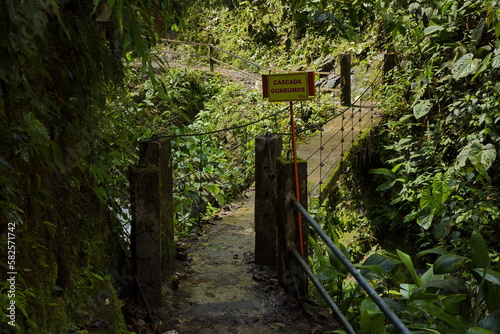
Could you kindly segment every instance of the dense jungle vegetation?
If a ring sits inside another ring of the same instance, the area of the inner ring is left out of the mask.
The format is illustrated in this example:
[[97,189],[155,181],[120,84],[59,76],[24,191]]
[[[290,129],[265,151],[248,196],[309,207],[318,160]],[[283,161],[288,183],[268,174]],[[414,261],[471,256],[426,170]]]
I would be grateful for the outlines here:
[[[472,1],[450,0],[367,0],[363,1],[325,0],[182,1],[138,0],[0,0],[0,209],[2,257],[0,313],[3,333],[55,333],[95,331],[130,333],[121,312],[122,301],[117,296],[128,268],[128,190],[127,169],[137,161],[137,141],[153,136],[208,132],[266,118],[264,122],[241,131],[219,134],[219,141],[195,136],[174,141],[177,180],[175,217],[179,236],[190,231],[233,199],[252,183],[251,138],[268,130],[288,132],[287,118],[276,117],[280,107],[266,105],[259,94],[223,76],[180,67],[158,72],[150,63],[148,50],[163,37],[212,44],[269,68],[283,70],[315,69],[326,59],[348,51],[359,65],[377,53],[395,52],[399,61],[390,81],[379,90],[383,120],[359,143],[367,146],[363,158],[346,156],[347,167],[324,206],[315,205],[315,215],[333,235],[346,242],[342,247],[414,333],[491,333],[500,331],[499,207],[500,166],[498,162],[500,110],[500,3],[496,0]],[[337,259],[311,240],[315,252],[309,261],[341,308],[363,333],[395,332],[380,311],[360,290]],[[298,125],[304,128],[328,118],[329,103],[309,107]],[[17,271],[15,286],[16,314],[15,328],[9,325],[10,286],[7,271]],[[233,65],[244,69],[247,65],[235,60]],[[6,252],[14,245],[15,257]]]

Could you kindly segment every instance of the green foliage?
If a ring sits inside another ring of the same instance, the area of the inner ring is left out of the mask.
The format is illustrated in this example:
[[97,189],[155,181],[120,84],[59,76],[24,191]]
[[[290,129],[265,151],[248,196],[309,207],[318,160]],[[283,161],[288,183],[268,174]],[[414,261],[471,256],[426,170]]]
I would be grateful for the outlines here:
[[[126,168],[134,162],[136,141],[154,135],[180,135],[175,141],[178,184],[176,198],[179,229],[186,232],[235,197],[251,178],[250,143],[255,136],[271,130],[284,133],[288,128],[284,117],[270,117],[275,111],[261,105],[256,94],[222,84],[220,77],[207,78],[189,71],[177,71],[155,76],[147,51],[158,39],[157,32],[167,31],[191,41],[210,42],[271,68],[292,69],[314,67],[323,56],[350,50],[364,56],[369,46],[377,45],[397,51],[402,61],[382,102],[387,112],[380,127],[371,176],[351,168],[357,174],[343,176],[343,189],[338,196],[353,205],[332,204],[339,215],[330,219],[339,225],[337,232],[357,226],[371,247],[373,237],[411,241],[412,245],[397,255],[371,256],[364,262],[366,272],[374,281],[384,276],[399,284],[399,291],[380,286],[381,293],[398,296],[403,315],[430,331],[445,330],[472,333],[496,330],[498,315],[498,273],[491,268],[495,261],[483,261],[486,247],[474,231],[482,231],[488,245],[498,240],[500,166],[495,162],[499,147],[500,43],[499,3],[495,0],[475,1],[440,0],[431,2],[397,0],[391,1],[189,1],[102,1],[2,0],[0,19],[0,131],[0,221],[16,222],[23,233],[20,243],[38,255],[24,258],[37,269],[23,274],[51,286],[36,285],[35,296],[25,293],[31,308],[25,308],[27,322],[36,321],[43,332],[46,319],[66,319],[60,311],[49,317],[45,305],[54,304],[52,286],[63,288],[63,297],[72,300],[66,290],[76,283],[78,296],[85,296],[87,273],[79,278],[67,274],[73,259],[78,259],[76,268],[88,268],[88,259],[115,247],[123,230],[109,217],[123,216],[128,201]],[[321,247],[314,245],[320,264],[316,269],[345,310],[361,317],[364,331],[384,330],[383,319],[354,283],[329,276],[345,277],[346,272],[331,253],[321,257]],[[440,255],[423,275],[409,254],[430,244],[443,246]],[[141,71],[151,75],[148,81],[123,76],[122,60],[132,61],[136,55],[142,57]],[[453,275],[469,275],[479,297],[466,292]],[[301,127],[324,118],[323,110],[312,110],[297,122]],[[103,232],[102,241],[89,242],[95,233],[76,241],[70,237],[86,230]],[[130,98],[119,90],[123,78],[136,87]],[[368,250],[359,239],[351,245],[356,258]],[[234,130],[198,137],[184,135],[233,127]],[[263,116],[270,119],[238,129],[243,117],[250,122]],[[361,42],[357,44],[334,44],[333,35]],[[89,208],[104,208],[96,219],[83,212]],[[71,250],[75,242],[82,247],[82,255]],[[365,192],[370,198],[360,199],[356,192]],[[474,301],[473,319],[467,305]],[[434,323],[426,322],[429,314],[437,319]],[[248,66],[231,60],[238,68]],[[469,234],[472,251],[468,255]],[[69,214],[67,207],[78,208]],[[353,307],[349,300],[360,301]]]
[[[499,1],[467,2],[445,0],[432,2],[416,2],[396,1],[380,3],[377,9],[381,25],[377,42],[397,52],[401,62],[392,75],[393,83],[385,86],[381,103],[385,112],[381,121],[374,131],[377,137],[366,163],[361,166],[347,166],[345,175],[341,176],[327,206],[334,216],[326,218],[325,224],[333,224],[342,239],[348,235],[345,231],[358,231],[358,226],[366,227],[369,233],[378,239],[370,245],[393,250],[398,254],[385,253],[369,255],[360,265],[361,271],[371,282],[413,332],[490,333],[496,330],[498,281],[497,268],[499,203],[498,198],[499,181],[498,170],[500,92],[498,67]],[[364,332],[392,331],[383,321],[380,311],[361,295],[349,309],[357,310],[359,326]],[[322,256],[317,256],[312,265],[323,264]],[[319,246],[314,246],[315,253],[323,251]],[[309,3],[305,1],[295,1],[301,6]],[[354,245],[348,245],[350,250],[359,249]],[[417,256],[411,255],[428,248]],[[314,2],[319,9],[321,2]]]
[[132,69],[128,72],[127,84],[131,91],[129,95],[132,99],[127,98],[121,103],[127,103],[128,113],[140,123],[139,129],[145,129],[160,133],[166,133],[170,131],[170,126],[178,126],[190,124],[199,111],[204,109],[204,104],[219,92],[221,84],[219,77],[197,71],[189,71],[185,69],[173,69],[164,69],[163,73],[155,75],[154,83],[151,78],[141,79],[141,75]]
[[[321,29],[317,29],[315,24],[301,22],[299,18],[291,14],[290,4],[275,0],[268,1],[240,1],[238,6],[231,7],[221,6],[221,2],[193,1],[185,12],[190,14],[185,17],[187,30],[176,33],[176,39],[206,43],[212,43],[218,47],[254,62],[263,67],[273,70],[314,70],[321,65],[325,58],[330,59],[344,52],[351,52],[359,55],[363,58],[372,51],[370,47],[374,42],[374,31],[369,27],[364,28],[364,36],[356,44],[336,37],[345,36],[334,28],[327,34],[321,34]],[[214,52],[217,58],[233,66],[260,74],[260,70],[248,64],[222,53]],[[197,46],[177,46],[176,51],[195,53],[204,57],[207,53],[206,48],[201,48]],[[347,10],[351,4],[342,2],[342,6]],[[328,7],[336,7],[334,3]],[[329,23],[322,24],[327,27]],[[175,47],[169,43],[170,48]],[[362,4],[357,3],[361,8]]]
[[[401,229],[408,239],[417,240],[416,247],[426,243],[440,242],[449,247],[476,229],[486,229],[491,232],[487,234],[490,241],[496,240],[498,231],[490,225],[498,219],[498,178],[494,177],[498,169],[496,161],[498,147],[498,109],[500,104],[497,84],[492,84],[499,78],[494,60],[497,53],[499,19],[495,14],[499,9],[497,1],[487,1],[480,4],[465,3],[449,0],[433,5],[414,2],[407,10],[395,6],[393,18],[398,17],[397,26],[385,26],[392,31],[392,47],[402,51],[402,62],[398,72],[393,73],[398,82],[387,90],[390,95],[385,104],[387,109],[391,109],[381,126],[382,140],[377,149],[382,162],[387,166],[371,170],[379,184],[377,190],[381,192],[376,213],[388,218],[383,225],[392,230]],[[393,100],[392,95],[403,99]],[[378,221],[373,227],[379,230]]]
[[[500,273],[490,268],[491,259],[485,242],[480,233],[474,232],[467,247],[470,252],[470,257],[459,256],[439,248],[428,249],[419,253],[416,257],[428,257],[433,254],[434,259],[425,272],[415,269],[414,260],[407,254],[397,249],[397,254],[385,252],[374,252],[357,265],[361,273],[373,286],[391,308],[406,325],[410,329],[415,332],[431,331],[437,333],[491,333],[500,327],[497,308],[499,294]],[[385,333],[392,332],[385,316],[371,299],[354,283],[347,284],[345,268],[339,267],[332,253],[324,252],[314,239],[310,238],[314,251],[314,256],[310,258],[317,276],[322,281],[345,315],[355,320],[353,324],[365,333]],[[334,234],[335,243],[348,256],[346,249],[336,239]],[[339,287],[343,288],[339,295]]]
[[303,32],[304,27],[311,27],[316,31],[321,34],[329,36],[341,36],[350,40],[360,40],[360,32],[363,32],[373,24],[376,19],[379,2],[375,1],[356,1],[352,2],[339,0],[335,1],[282,1],[285,10],[289,12],[295,24],[296,29]]
[[149,81],[141,82],[131,77],[130,85],[139,82],[133,89],[131,95],[132,99],[127,102],[129,110],[135,110],[140,126],[136,131],[172,137],[174,180],[174,205],[177,237],[180,237],[198,227],[201,222],[212,218],[230,201],[235,199],[253,180],[253,145],[255,136],[271,131],[285,132],[289,129],[284,117],[277,114],[281,106],[269,106],[265,108],[258,92],[250,91],[239,84],[230,82],[222,76],[183,69],[171,69],[156,76],[157,81],[165,84],[161,95]]
[[[143,69],[152,73],[148,60],[147,50],[157,39],[156,30],[165,19],[162,14],[170,15],[170,11],[157,11],[161,4],[156,1],[69,1],[35,0],[23,1],[1,0],[0,5],[0,58],[0,179],[0,221],[2,226],[13,222],[17,224],[16,243],[20,250],[17,261],[18,279],[28,282],[29,290],[19,287],[19,309],[17,323],[27,333],[52,332],[66,332],[72,313],[72,303],[79,295],[89,293],[87,285],[78,285],[73,294],[66,293],[75,283],[75,278],[68,273],[86,267],[90,257],[94,257],[99,273],[118,269],[118,258],[125,259],[121,243],[124,232],[117,220],[118,215],[126,216],[122,209],[128,200],[126,169],[133,159],[130,154],[135,148],[133,127],[120,124],[129,115],[112,103],[120,93],[123,74],[122,59],[134,53],[143,57]],[[117,330],[123,320],[116,317]],[[120,305],[113,305],[114,310],[120,311]],[[105,259],[97,254],[108,254]]]

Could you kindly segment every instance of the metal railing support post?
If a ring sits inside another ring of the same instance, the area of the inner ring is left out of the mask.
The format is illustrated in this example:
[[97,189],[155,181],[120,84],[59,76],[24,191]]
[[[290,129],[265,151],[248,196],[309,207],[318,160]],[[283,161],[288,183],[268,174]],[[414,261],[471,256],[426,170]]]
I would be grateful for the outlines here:
[[[292,160],[288,160],[280,158],[277,163],[277,203],[279,211],[278,230],[278,279],[281,286],[290,294],[298,298],[306,296],[308,290],[307,277],[302,269],[291,253],[289,249],[300,249],[299,242],[299,234],[297,216],[290,199],[295,197],[294,165]],[[307,161],[299,160],[297,164],[299,180],[299,188],[302,205],[307,206]],[[303,240],[307,240],[307,226],[304,224],[302,227]],[[305,255],[307,258],[307,246],[303,245]]]
[[255,239],[255,262],[259,265],[276,266],[277,262],[277,236],[278,212],[276,196],[276,162],[282,151],[282,137],[276,135],[268,134],[264,136],[260,136],[255,139]]

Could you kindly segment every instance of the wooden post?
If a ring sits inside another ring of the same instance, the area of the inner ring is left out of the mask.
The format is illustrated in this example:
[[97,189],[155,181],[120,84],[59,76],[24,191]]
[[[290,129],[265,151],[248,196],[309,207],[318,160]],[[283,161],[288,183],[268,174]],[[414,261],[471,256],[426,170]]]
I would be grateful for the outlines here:
[[276,135],[268,134],[269,135],[257,137],[255,141],[255,263],[261,265],[276,266],[277,262],[277,228],[278,214],[276,192],[276,160],[280,156],[282,149],[282,138]]
[[[297,297],[303,297],[307,295],[307,276],[289,251],[292,248],[298,251],[300,249],[297,213],[290,199],[295,197],[295,191],[294,170],[293,161],[282,159],[278,159],[277,166],[277,188],[279,213],[278,228],[278,279],[281,286],[289,293]],[[307,162],[300,160],[297,163],[299,179],[299,187],[301,200],[300,202],[307,210]],[[304,257],[307,258],[307,225],[303,223],[302,230],[304,245]]]
[[388,54],[384,54],[383,74],[383,76],[385,85],[386,84],[392,84],[392,80],[390,79],[388,75],[391,70],[395,67],[396,62],[396,58],[394,53],[386,53]]
[[214,72],[214,67],[213,52],[213,48],[211,43],[208,47],[209,47],[209,60],[210,68],[210,72]]
[[341,101],[342,105],[349,106],[351,105],[351,54],[343,54],[340,61],[341,69]]
[[139,165],[131,169],[130,181],[131,187],[132,217],[131,250],[135,274],[143,295],[140,299],[144,298],[148,310],[160,308],[162,304],[161,284],[163,276],[174,262],[175,250],[173,219],[173,207],[171,146],[170,141],[164,140],[152,139],[139,143]]

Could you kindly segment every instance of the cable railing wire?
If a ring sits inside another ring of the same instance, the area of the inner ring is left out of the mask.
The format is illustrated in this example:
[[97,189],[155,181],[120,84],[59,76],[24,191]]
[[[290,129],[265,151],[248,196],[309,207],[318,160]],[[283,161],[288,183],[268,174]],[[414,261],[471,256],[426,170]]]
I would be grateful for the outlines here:
[[[267,120],[276,116],[286,110],[286,108],[254,121],[245,124],[222,129],[197,133],[161,135],[156,138],[167,138],[200,137],[199,148],[199,165],[197,169],[186,175],[181,178],[176,178],[173,186],[177,189],[176,193],[179,198],[174,204],[177,206],[190,197],[183,195],[185,182],[187,180],[191,180],[194,175],[195,179],[192,181],[198,184],[198,195],[196,200],[191,202],[188,209],[190,214],[183,217],[183,221],[197,217],[197,224],[200,225],[202,220],[202,214],[207,204],[203,199],[212,196],[209,191],[204,188],[212,182],[209,180],[204,180],[204,169],[207,165],[207,161],[204,161],[203,150],[204,141],[211,140],[206,137],[214,136],[220,133],[229,132],[242,129],[245,129],[243,136],[244,140],[239,142],[231,147],[231,152],[239,150],[248,146],[248,144],[253,143],[258,136],[248,136],[248,127]],[[240,157],[239,163],[242,160],[246,162],[251,155],[254,155],[252,150]],[[226,153],[214,159],[217,161],[227,155]],[[247,167],[243,170],[246,174]]]
[[[363,114],[361,108],[367,108],[363,106],[363,98],[370,92],[372,92],[376,82],[382,73],[380,68],[376,73],[375,78],[371,80],[368,86],[355,100],[351,105],[346,107],[339,113],[327,119],[322,125],[331,122],[332,120],[341,116],[345,117],[346,112],[351,111],[350,122],[351,127],[349,131],[345,132],[345,126],[349,123],[342,123],[342,127],[332,135],[324,142],[322,137],[320,145],[305,161],[309,161],[313,156],[321,151],[319,164],[309,171],[308,176],[312,175],[315,172],[320,168],[320,179],[319,184],[314,186],[313,191],[323,183],[337,163],[340,160],[344,150],[351,146],[355,139],[368,125],[363,126],[363,121],[369,114],[370,120],[373,120],[373,106],[370,111]],[[325,165],[325,161],[332,155],[339,145],[342,145],[341,153],[338,158],[332,163],[327,172],[323,174],[322,169]],[[325,156],[322,153],[328,143],[339,134],[340,132],[344,133],[340,143],[330,150],[330,153]],[[355,112],[354,107],[359,103],[359,120],[355,120]],[[351,140],[347,147],[345,149],[343,146],[344,141],[350,134]],[[359,133],[355,135],[355,127],[359,125]]]

